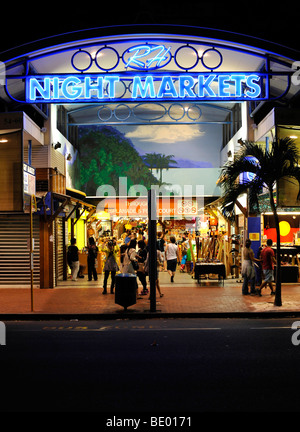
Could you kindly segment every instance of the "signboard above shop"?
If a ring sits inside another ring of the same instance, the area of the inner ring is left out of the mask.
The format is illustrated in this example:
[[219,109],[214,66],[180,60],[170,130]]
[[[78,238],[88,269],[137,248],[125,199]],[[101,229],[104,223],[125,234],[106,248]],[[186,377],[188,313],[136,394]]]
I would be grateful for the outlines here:
[[[32,52],[18,61],[16,71],[12,63],[6,72],[6,94],[13,100],[25,103],[97,103],[162,102],[187,101],[191,102],[212,101],[260,101],[280,98],[290,90],[292,70],[288,64],[270,53],[250,47],[222,41],[166,35],[161,39],[155,34],[142,37],[126,35],[104,39],[78,42],[70,45],[54,46],[46,52]],[[271,94],[271,88],[280,84],[275,95]],[[20,75],[20,65],[24,63],[24,73]]]
[[[35,76],[26,76],[26,102],[31,103],[67,103],[74,102],[79,103],[111,101],[109,102],[124,101],[128,102],[139,100],[152,101],[175,100],[243,100],[264,99],[268,98],[266,82],[267,75],[262,73],[230,72],[221,72],[216,70],[222,65],[223,55],[215,49],[208,49],[201,55],[201,65],[206,73],[196,73],[189,70],[182,71],[177,59],[179,49],[175,55],[176,71],[165,70],[173,58],[171,46],[147,43],[130,47],[122,54],[122,59],[126,73],[118,72],[91,74],[87,72],[94,62],[103,73],[101,54],[103,55],[105,48],[99,49],[93,58],[88,51],[80,51],[74,54],[71,61],[72,67],[81,74]],[[217,56],[214,65],[210,65],[204,60],[212,52]],[[83,67],[76,57],[86,56],[87,64]],[[198,51],[193,66],[193,71],[200,61]],[[132,68],[134,72],[129,72]],[[211,73],[207,73],[209,68]]]
[[[111,218],[115,216],[120,217],[133,217],[148,218],[148,198],[146,197],[125,198],[121,197],[115,197],[113,198],[107,198],[100,200],[97,206],[97,212],[106,212],[107,217]],[[156,217],[176,218],[179,219],[187,217],[198,217],[200,209],[197,198],[169,197],[159,197],[156,201]],[[202,202],[201,198],[198,199]]]
[[225,74],[213,73],[211,74],[193,74],[177,75],[173,74],[157,75],[153,74],[141,75],[131,75],[124,77],[120,75],[108,75],[104,74],[90,75],[53,76],[41,77],[29,76],[26,80],[26,103],[68,103],[73,102],[80,103],[109,101],[113,102],[122,100],[126,102],[140,100],[151,101],[174,100],[245,100],[264,99],[268,97],[264,89],[266,74],[254,74],[237,73]]
[[23,192],[28,195],[35,195],[36,193],[36,177],[35,168],[25,163],[23,163]]

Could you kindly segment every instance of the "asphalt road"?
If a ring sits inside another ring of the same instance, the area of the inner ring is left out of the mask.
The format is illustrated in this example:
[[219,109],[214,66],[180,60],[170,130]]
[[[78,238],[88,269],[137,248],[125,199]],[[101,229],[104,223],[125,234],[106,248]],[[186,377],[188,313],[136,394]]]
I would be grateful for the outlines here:
[[300,403],[300,334],[292,327],[296,319],[169,319],[94,321],[66,321],[6,322],[6,345],[0,345],[1,389],[1,412],[96,412],[111,416],[120,413],[149,413],[160,416],[166,413],[179,413],[184,416],[190,413],[273,412],[299,411]]

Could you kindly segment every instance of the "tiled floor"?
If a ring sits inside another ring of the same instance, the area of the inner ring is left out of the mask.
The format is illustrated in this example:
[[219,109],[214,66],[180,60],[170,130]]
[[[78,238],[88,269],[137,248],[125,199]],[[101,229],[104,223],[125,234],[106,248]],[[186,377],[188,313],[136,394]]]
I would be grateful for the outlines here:
[[[160,276],[161,291],[165,295],[161,298],[157,297],[155,315],[164,314],[213,314],[291,312],[300,313],[300,284],[282,284],[282,307],[274,306],[274,296],[271,296],[269,288],[263,290],[261,297],[255,296],[242,296],[241,292],[242,284],[235,279],[227,279],[224,283],[216,280],[202,280],[200,284],[190,276],[186,274],[176,273],[175,282],[171,284],[169,275],[161,271]],[[115,296],[110,294],[102,295],[102,276],[100,275],[98,281],[88,281],[86,277],[75,282],[70,280],[59,283],[58,287],[54,289],[33,289],[33,301],[32,303],[30,287],[10,288],[0,288],[0,315],[10,314],[31,315],[41,314],[70,315],[74,314],[83,315],[109,315],[116,316],[123,315],[124,308],[115,303]],[[133,316],[138,314],[143,316],[150,312],[150,306],[149,295],[138,298],[135,305],[128,307],[127,314]],[[139,293],[142,286],[139,282]],[[109,293],[110,282],[109,278],[108,289]]]

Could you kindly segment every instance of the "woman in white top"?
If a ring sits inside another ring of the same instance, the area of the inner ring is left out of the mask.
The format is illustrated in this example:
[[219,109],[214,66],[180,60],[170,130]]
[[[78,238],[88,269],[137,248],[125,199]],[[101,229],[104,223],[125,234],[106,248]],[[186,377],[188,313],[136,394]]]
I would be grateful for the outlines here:
[[245,246],[243,250],[243,260],[241,272],[243,279],[242,293],[243,295],[247,295],[249,294],[248,289],[248,282],[250,282],[250,286],[251,294],[255,294],[255,276],[254,261],[260,261],[255,258],[254,257],[254,253],[250,246],[251,246],[251,240],[247,239],[245,243]]
[[[134,269],[132,264],[132,260],[138,261],[137,260],[136,255],[137,257],[136,246],[137,243],[135,239],[131,239],[129,243],[128,247],[125,251],[122,266],[122,273],[132,274],[136,275],[136,271]],[[136,294],[138,294],[138,285],[136,280],[135,279],[136,290]]]
[[127,273],[136,274],[136,273],[133,267],[131,260],[136,260],[136,254],[137,256],[136,247],[136,243],[137,243],[135,239],[131,239],[129,243],[128,247],[125,252],[124,255],[122,270],[123,273]]
[[177,262],[179,262],[179,254],[178,247],[175,243],[175,237],[171,236],[173,237],[170,237],[170,243],[166,246],[165,255],[166,253],[167,265],[167,270],[171,277],[171,282],[174,282],[174,278],[176,270]]

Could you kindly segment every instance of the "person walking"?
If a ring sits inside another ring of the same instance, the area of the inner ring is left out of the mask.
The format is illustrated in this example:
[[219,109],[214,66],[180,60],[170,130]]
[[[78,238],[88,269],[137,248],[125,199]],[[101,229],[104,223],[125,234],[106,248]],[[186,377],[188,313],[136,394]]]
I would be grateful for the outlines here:
[[259,286],[261,285],[262,281],[262,272],[261,255],[261,251],[262,251],[264,247],[262,246],[260,246],[258,250],[256,255],[257,261],[258,263],[256,267],[255,265],[256,279],[256,285]]
[[136,256],[137,254],[136,249],[136,245],[137,243],[135,239],[131,239],[126,250],[124,254],[123,265],[123,273],[127,273],[136,274],[136,272],[133,267],[132,262],[133,260],[137,261]]
[[[125,252],[124,255],[122,270],[123,273],[132,274],[136,275],[136,271],[133,266],[132,261],[136,261],[137,264],[137,260],[136,243],[137,245],[136,239],[131,239]],[[136,291],[137,295],[138,293],[138,285],[135,277]]]
[[241,271],[243,279],[242,292],[243,295],[249,295],[248,286],[249,281],[250,283],[250,294],[256,294],[255,287],[255,274],[254,261],[259,261],[254,257],[254,253],[251,247],[251,241],[252,240],[248,239],[245,242],[245,246],[243,249],[243,256],[242,269]]
[[163,270],[166,271],[167,271],[166,264],[165,253],[165,249],[166,241],[165,241],[163,232],[158,232],[157,235],[157,249],[161,251],[161,258],[163,261]]
[[139,264],[139,268],[137,271],[137,275],[143,287],[143,289],[141,293],[141,295],[145,295],[148,293],[147,286],[146,276],[145,267],[145,261],[147,257],[147,252],[146,245],[144,241],[145,240],[139,240],[138,243],[138,251],[136,257]]
[[[162,254],[157,244],[157,251],[156,249],[157,254],[157,258],[156,262],[157,266],[156,288],[158,292],[160,297],[162,297],[165,295],[161,293],[161,291],[159,281],[159,273],[160,271],[164,261],[163,262]],[[147,256],[145,262],[145,271],[148,276],[149,274],[149,252],[147,252]],[[150,296],[149,299],[150,301]]]
[[109,275],[109,272],[111,275],[111,280],[110,293],[112,294],[114,293],[115,281],[115,277],[116,273],[119,269],[119,267],[117,263],[117,254],[119,250],[118,246],[114,240],[109,240],[106,245],[102,248],[102,251],[104,251],[106,255],[105,262],[103,270],[104,270],[103,293],[103,294],[107,294],[107,283]]
[[179,254],[178,247],[175,242],[176,241],[174,236],[170,236],[170,243],[167,244],[165,251],[167,263],[167,270],[169,274],[171,276],[171,280],[172,284],[174,282],[174,278],[176,271],[177,262],[179,262]]
[[184,273],[185,271],[187,259],[187,245],[188,241],[186,240],[185,236],[182,236],[182,240],[180,244],[181,248],[181,263],[180,272]]
[[98,248],[95,243],[95,241],[93,237],[89,237],[88,252],[87,262],[88,264],[88,280],[91,281],[93,277],[96,282],[98,278],[97,274],[96,261],[98,253]]
[[158,248],[157,250],[157,275],[156,284],[156,288],[158,292],[160,297],[162,297],[165,295],[161,293],[161,292],[159,280],[159,273],[161,269],[161,268],[164,264],[165,261],[163,257],[162,258],[162,253]]
[[272,248],[271,249],[272,243],[272,239],[268,239],[266,247],[261,251],[261,258],[263,274],[263,281],[257,291],[257,295],[261,296],[261,290],[267,286],[268,284],[271,290],[271,295],[275,295],[275,291],[273,290],[273,286],[272,282],[274,279],[274,264],[276,264],[275,254]]
[[72,281],[76,281],[79,270],[79,261],[78,248],[76,245],[76,240],[77,239],[73,238],[71,240],[71,244],[68,248],[67,258],[68,262],[69,265],[71,269],[71,273]]

